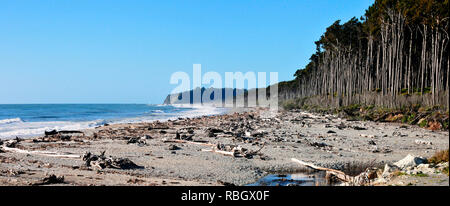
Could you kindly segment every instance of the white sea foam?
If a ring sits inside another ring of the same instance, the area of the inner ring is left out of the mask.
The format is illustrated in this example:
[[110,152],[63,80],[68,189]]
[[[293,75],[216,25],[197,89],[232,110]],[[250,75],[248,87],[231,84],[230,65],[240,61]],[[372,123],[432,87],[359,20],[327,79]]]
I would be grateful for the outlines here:
[[80,130],[95,127],[104,124],[104,120],[99,120],[95,121],[76,122],[66,121],[60,121],[38,122],[28,122],[18,121],[6,124],[0,124],[0,138],[5,139],[13,138],[17,136],[22,137],[29,137],[41,135],[46,131],[55,130]]
[[185,112],[181,112],[180,115],[182,117],[190,117],[190,118],[203,116],[208,115],[217,115],[225,113],[228,110],[225,108],[221,108],[209,106],[195,105],[194,105],[189,108],[193,108],[193,110],[190,110]]
[[228,110],[225,108],[220,108],[207,106],[197,105],[170,105],[172,106],[179,109],[186,108],[188,108],[192,110],[181,111],[175,114],[163,113],[158,113],[157,116],[149,116],[132,118],[128,118],[114,121],[112,124],[117,123],[129,123],[148,122],[157,121],[155,120],[164,121],[173,120],[179,118],[191,118],[210,115],[217,115],[225,113]]
[[23,121],[19,118],[14,118],[10,119],[6,119],[0,120],[0,125],[3,124],[8,124],[17,122],[21,122]]

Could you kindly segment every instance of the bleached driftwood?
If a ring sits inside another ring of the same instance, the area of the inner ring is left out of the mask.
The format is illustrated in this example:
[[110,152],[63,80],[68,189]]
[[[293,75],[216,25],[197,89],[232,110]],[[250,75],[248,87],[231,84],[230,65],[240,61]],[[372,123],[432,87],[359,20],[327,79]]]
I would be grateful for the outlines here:
[[192,141],[180,140],[164,140],[163,143],[174,143],[189,144],[199,145],[206,146],[215,146],[217,145],[209,143],[197,142]]
[[78,159],[82,157],[80,155],[68,154],[58,154],[57,152],[45,151],[32,151],[24,150],[16,148],[6,147],[0,147],[5,151],[6,151],[18,153],[29,154],[34,155],[38,155],[52,157],[71,158],[72,158]]
[[304,162],[300,160],[293,158],[292,157],[292,161],[307,167],[317,170],[326,171],[326,172],[335,176],[342,181],[347,182],[354,182],[354,177],[352,176],[347,175],[343,172],[341,171],[328,168],[321,167],[314,165],[310,163]]
[[234,157],[236,153],[234,152],[225,151],[219,150],[206,149],[202,149],[202,151],[207,152],[212,152],[228,156],[232,156]]
[[356,176],[352,176],[348,175],[341,171],[328,168],[321,167],[308,163],[302,161],[294,158],[291,158],[292,161],[300,164],[313,169],[324,171],[328,174],[334,175],[335,176],[342,181],[347,183],[350,185],[354,185],[359,186],[366,185],[371,183],[371,180],[375,179],[377,177],[376,168],[368,168],[363,172]]

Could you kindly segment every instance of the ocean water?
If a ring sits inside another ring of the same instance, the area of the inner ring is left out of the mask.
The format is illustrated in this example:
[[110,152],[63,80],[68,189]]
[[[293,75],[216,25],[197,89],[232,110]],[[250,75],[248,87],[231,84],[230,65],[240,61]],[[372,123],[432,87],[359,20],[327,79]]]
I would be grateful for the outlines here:
[[46,131],[53,130],[78,130],[96,127],[104,124],[149,122],[157,120],[163,121],[183,117],[195,117],[207,115],[215,115],[224,113],[227,110],[223,108],[183,105],[176,106],[166,105],[127,104],[23,104],[13,105],[15,104],[3,105],[0,104],[0,139],[6,139],[19,137],[23,138],[41,135]]

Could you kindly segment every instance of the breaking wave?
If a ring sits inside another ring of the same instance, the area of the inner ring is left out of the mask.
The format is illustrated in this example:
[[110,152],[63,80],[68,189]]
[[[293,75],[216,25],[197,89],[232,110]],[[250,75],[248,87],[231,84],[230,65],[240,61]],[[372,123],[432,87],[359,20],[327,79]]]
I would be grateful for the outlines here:
[[19,118],[12,118],[10,119],[6,119],[0,120],[0,124],[7,124],[19,122],[21,122],[23,121]]

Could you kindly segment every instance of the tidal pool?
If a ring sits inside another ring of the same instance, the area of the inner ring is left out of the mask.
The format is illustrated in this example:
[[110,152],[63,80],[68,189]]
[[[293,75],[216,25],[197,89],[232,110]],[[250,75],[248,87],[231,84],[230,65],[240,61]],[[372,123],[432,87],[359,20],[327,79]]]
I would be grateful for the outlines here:
[[246,186],[330,186],[330,185],[325,178],[325,172],[315,172],[317,173],[304,174],[306,173],[286,174],[271,174],[264,177],[260,179],[256,182]]

